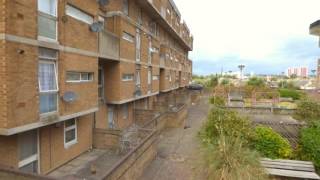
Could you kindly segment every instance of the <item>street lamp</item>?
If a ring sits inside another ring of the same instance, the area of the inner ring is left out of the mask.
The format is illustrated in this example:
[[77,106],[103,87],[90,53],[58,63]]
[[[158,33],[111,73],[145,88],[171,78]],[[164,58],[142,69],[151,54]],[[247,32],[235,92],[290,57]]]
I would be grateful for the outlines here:
[[244,79],[243,78],[243,70],[245,67],[246,66],[242,64],[237,67],[240,69],[240,80]]

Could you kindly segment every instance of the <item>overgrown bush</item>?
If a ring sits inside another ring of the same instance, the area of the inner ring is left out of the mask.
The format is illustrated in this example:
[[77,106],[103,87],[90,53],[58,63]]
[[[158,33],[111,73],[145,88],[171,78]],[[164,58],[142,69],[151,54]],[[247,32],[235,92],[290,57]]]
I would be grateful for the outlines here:
[[300,138],[299,142],[298,155],[299,156],[301,160],[313,161],[318,171],[320,170],[320,121],[316,121],[311,123],[308,127],[302,129],[300,133]]
[[214,96],[210,98],[209,101],[210,103],[216,106],[221,107],[225,106],[226,104],[226,102],[224,98],[219,96]]
[[260,87],[264,87],[265,85],[265,81],[263,79],[256,77],[252,77],[252,79],[251,77],[247,83],[247,85],[251,86]]
[[260,164],[259,160],[260,158],[258,153],[249,149],[243,142],[241,138],[225,136],[226,135],[220,135],[218,140],[216,144],[210,144],[205,147],[203,151],[204,163],[200,170],[207,174],[206,180],[207,179],[232,180],[241,180],[254,179],[258,180],[267,179],[264,171]]
[[312,121],[318,119],[320,119],[320,104],[317,102],[309,100],[303,100],[305,101],[300,101],[297,106],[297,109],[295,114],[295,118],[301,120],[308,121],[306,122]]
[[250,144],[254,138],[254,130],[252,129],[250,121],[246,118],[239,116],[237,112],[231,111],[226,109],[214,108],[209,113],[208,118],[202,129],[200,133],[202,140],[205,143],[212,143],[216,141],[218,137],[222,134],[229,137],[238,137],[242,140],[243,140],[245,144]]
[[280,93],[280,97],[288,98],[292,98],[294,100],[298,100],[300,99],[302,95],[299,91],[292,89],[280,89],[279,92]]
[[256,150],[262,154],[263,156],[274,159],[281,158],[290,158],[292,155],[292,149],[290,144],[287,139],[283,138],[280,134],[276,133],[272,128],[261,126],[257,126],[255,129],[256,136],[255,137],[255,141],[254,145]]

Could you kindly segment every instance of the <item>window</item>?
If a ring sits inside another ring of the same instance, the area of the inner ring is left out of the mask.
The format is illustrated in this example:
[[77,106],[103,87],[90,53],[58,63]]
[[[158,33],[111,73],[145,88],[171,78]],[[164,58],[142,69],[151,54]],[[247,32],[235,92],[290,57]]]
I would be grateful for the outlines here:
[[56,41],[57,39],[57,0],[38,0],[38,38],[42,40],[52,40]]
[[32,130],[34,131],[29,131],[18,135],[18,139],[19,159],[19,163],[18,165],[20,170],[24,172],[33,173],[38,173],[38,134],[37,130]]
[[40,48],[39,51],[39,59],[38,76],[40,95],[40,113],[42,114],[54,112],[57,112],[57,103],[58,105],[57,98],[58,91],[57,74],[56,67],[57,53],[56,51],[48,49]]
[[128,41],[132,43],[134,42],[134,36],[126,32],[123,32],[123,36],[122,37],[123,39]]
[[148,85],[150,85],[152,81],[152,73],[150,68],[148,71]]
[[122,81],[133,81],[134,77],[134,75],[132,74],[123,74],[122,79]]
[[157,25],[155,22],[151,22],[150,25],[150,31],[153,35],[158,36],[158,32]]
[[64,122],[64,144],[65,148],[67,148],[77,143],[77,120],[75,119],[70,119],[72,120],[68,120]]
[[122,0],[123,4],[123,13],[128,16],[129,14],[129,4],[128,0]]
[[94,73],[92,72],[67,72],[67,80],[65,81],[70,82],[88,82],[93,81],[93,79]]
[[77,8],[75,8],[75,7],[68,4],[66,6],[66,13],[67,15],[72,17],[78,20],[91,25],[93,22],[93,18],[92,16]]
[[136,72],[136,86],[138,86],[139,87],[141,83],[140,78],[140,72],[138,69]]
[[148,63],[151,64],[152,62],[152,50],[153,52],[152,45],[152,40],[150,36],[148,38],[149,43],[148,41],[149,45],[148,52]]
[[141,25],[142,25],[142,9],[139,9],[138,12],[138,19],[137,17],[138,21],[138,24]]
[[100,65],[98,72],[98,95],[99,99],[104,99],[104,71],[102,67]]
[[128,104],[124,104],[122,108],[123,108],[123,118],[126,119],[128,118],[128,113],[129,115],[128,108]]
[[159,76],[153,76],[153,80],[159,80]]
[[141,56],[141,42],[140,31],[138,28],[136,31],[136,61],[138,61],[139,63]]

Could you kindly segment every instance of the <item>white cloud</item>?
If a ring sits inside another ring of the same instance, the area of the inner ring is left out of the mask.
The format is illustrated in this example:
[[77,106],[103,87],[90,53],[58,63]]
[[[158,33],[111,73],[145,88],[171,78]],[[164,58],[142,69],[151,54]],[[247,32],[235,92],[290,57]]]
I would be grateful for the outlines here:
[[[195,61],[214,59],[232,55],[236,56],[240,59],[247,59],[247,61],[259,61],[264,62],[271,58],[280,58],[281,54],[279,51],[286,42],[292,38],[302,38],[308,40],[312,39],[316,42],[316,38],[309,35],[309,25],[320,18],[320,14],[319,10],[320,4],[320,0],[199,0],[195,1],[187,0],[175,0],[178,7],[181,12],[183,19],[185,19],[195,39],[194,44],[194,50],[191,54],[191,58]],[[315,42],[314,46],[318,46]]]

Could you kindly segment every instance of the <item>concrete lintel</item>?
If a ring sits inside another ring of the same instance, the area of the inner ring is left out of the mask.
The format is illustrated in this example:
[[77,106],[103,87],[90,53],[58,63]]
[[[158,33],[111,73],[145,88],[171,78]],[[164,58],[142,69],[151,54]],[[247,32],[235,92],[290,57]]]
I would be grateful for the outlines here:
[[70,119],[82,116],[93,113],[98,111],[98,108],[93,108],[88,110],[64,116],[60,116],[57,120],[53,121],[39,121],[35,123],[30,124],[17,127],[8,129],[4,128],[0,128],[0,135],[5,136],[9,136],[17,134],[42,127],[65,121],[69,119]]

